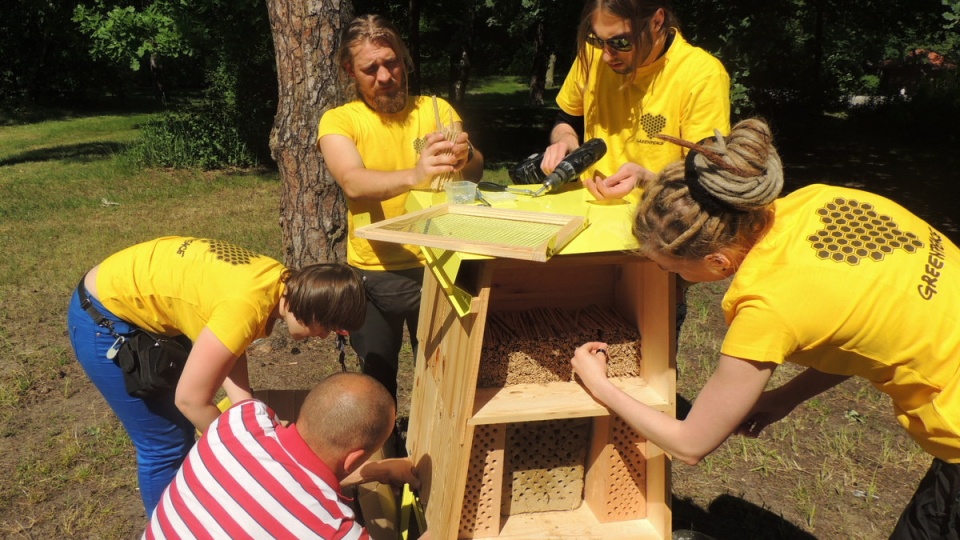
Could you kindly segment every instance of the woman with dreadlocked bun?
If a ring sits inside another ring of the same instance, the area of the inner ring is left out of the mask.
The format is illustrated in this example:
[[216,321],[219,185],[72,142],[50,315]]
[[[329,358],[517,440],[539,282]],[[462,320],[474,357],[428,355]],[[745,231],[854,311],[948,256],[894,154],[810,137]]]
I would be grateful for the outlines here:
[[[671,164],[645,190],[633,226],[643,254],[664,269],[692,282],[732,279],[722,305],[728,325],[716,370],[698,395],[687,417],[681,421],[636,401],[609,382],[606,376],[606,343],[588,342],[576,350],[571,364],[591,394],[624,419],[642,435],[685,463],[695,464],[734,434],[755,437],[768,425],[782,419],[799,404],[853,376],[863,377],[891,398],[897,420],[935,461],[894,529],[893,538],[960,538],[960,331],[960,250],[947,237],[901,206],[879,195],[842,187],[811,185],[778,199],[783,183],[782,166],[768,125],[754,118],[735,125],[731,133],[697,144],[669,137],[661,137],[690,149],[684,161]],[[808,368],[781,387],[764,391],[777,366],[788,361]]]

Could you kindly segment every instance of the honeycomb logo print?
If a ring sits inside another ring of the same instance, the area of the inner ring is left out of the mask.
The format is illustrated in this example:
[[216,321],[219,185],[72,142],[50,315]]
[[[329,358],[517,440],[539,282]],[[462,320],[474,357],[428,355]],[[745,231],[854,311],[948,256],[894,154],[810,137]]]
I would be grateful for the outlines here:
[[652,139],[654,135],[661,133],[664,128],[666,127],[667,121],[665,117],[661,115],[652,115],[646,113],[641,116],[641,126],[646,133],[648,138]]
[[258,258],[258,254],[246,249],[227,242],[215,240],[203,240],[210,245],[210,251],[216,255],[217,259],[233,265],[250,264],[251,259]]
[[426,145],[426,136],[420,138],[414,139],[413,146],[417,154],[421,154],[423,149]]
[[837,198],[816,211],[825,227],[808,238],[818,258],[856,266],[863,260],[881,261],[885,256],[898,249],[913,253],[924,247],[924,243],[913,233],[901,231],[891,217],[877,213],[871,204],[841,198]]

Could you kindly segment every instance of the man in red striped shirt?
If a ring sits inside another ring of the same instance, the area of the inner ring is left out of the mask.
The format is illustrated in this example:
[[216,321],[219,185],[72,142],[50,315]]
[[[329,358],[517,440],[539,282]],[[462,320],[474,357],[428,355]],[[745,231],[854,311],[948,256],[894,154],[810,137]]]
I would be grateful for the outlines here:
[[411,460],[404,458],[368,462],[368,458],[383,445],[394,426],[396,407],[392,396],[376,379],[357,373],[338,373],[325,378],[306,396],[295,424],[284,427],[265,403],[254,399],[237,403],[222,414],[192,449],[172,483],[166,488],[145,532],[143,538],[260,538],[367,539],[369,534],[359,525],[340,487],[373,481],[418,487]]

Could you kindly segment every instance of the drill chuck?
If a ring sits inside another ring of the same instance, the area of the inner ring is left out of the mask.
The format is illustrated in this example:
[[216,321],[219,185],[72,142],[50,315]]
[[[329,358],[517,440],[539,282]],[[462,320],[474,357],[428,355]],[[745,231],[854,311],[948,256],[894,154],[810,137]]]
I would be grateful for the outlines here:
[[565,184],[577,179],[586,169],[598,161],[607,152],[607,147],[603,139],[596,138],[588,141],[566,156],[548,176],[544,179],[543,184],[545,191],[550,192]]

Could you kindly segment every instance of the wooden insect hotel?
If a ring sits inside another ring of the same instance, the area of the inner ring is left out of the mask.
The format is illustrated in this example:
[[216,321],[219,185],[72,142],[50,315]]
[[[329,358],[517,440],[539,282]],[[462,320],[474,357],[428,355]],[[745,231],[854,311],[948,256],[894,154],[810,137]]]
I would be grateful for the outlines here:
[[[545,262],[499,258],[467,258],[459,263],[455,276],[446,281],[442,273],[426,272],[418,335],[419,339],[407,445],[421,479],[420,498],[432,538],[572,538],[665,539],[670,537],[670,458],[659,448],[641,438],[631,427],[593,399],[574,378],[569,361],[576,347],[589,340],[609,343],[610,375],[617,385],[642,402],[668,414],[675,415],[675,277],[634,253],[609,252],[554,256]],[[452,289],[470,298],[468,313],[459,313],[450,299]]]

